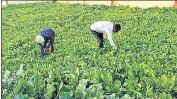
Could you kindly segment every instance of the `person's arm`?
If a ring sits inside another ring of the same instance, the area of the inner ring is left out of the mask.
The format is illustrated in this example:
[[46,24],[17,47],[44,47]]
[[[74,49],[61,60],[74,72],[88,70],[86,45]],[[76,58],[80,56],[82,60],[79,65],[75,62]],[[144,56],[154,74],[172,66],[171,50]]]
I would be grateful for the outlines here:
[[106,31],[108,39],[110,43],[113,48],[116,48],[115,44],[112,38],[112,32]]
[[41,58],[44,58],[44,48],[42,44],[39,44],[41,53]]

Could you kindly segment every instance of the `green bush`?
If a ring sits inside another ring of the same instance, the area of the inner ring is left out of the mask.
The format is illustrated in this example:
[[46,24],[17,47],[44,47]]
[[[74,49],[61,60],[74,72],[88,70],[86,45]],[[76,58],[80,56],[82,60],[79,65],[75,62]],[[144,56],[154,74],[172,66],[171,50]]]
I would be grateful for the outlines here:
[[[176,8],[156,8],[158,7],[143,9],[137,7],[121,6],[116,6],[112,7],[103,5],[92,5],[94,6],[75,4],[69,4],[46,2],[48,3],[38,3],[28,4],[10,5],[6,8],[2,8],[2,98],[12,99],[13,98],[17,99],[52,98],[57,97],[71,99],[98,99],[107,98],[109,99],[118,97],[123,99],[136,98],[162,98],[167,99],[175,98],[177,93],[177,44],[177,17]],[[90,25],[94,22],[100,20],[106,20],[122,24],[122,30],[117,34],[113,34],[113,38],[118,49],[114,50],[111,48],[109,42],[107,41],[104,49],[99,49],[96,40],[90,31]],[[51,28],[56,32],[55,49],[54,55],[49,53],[42,61],[40,58],[39,46],[34,41],[35,36],[39,34],[44,28]]]

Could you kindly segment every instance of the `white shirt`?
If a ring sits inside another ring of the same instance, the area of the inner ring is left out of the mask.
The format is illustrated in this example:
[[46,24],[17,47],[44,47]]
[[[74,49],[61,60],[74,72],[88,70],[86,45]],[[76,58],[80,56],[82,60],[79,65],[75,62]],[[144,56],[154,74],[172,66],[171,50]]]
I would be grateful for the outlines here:
[[113,23],[108,21],[98,21],[94,23],[90,26],[91,30],[93,30],[100,33],[103,33],[104,39],[106,36],[107,35],[109,41],[112,47],[116,48],[116,47],[112,39],[113,25]]

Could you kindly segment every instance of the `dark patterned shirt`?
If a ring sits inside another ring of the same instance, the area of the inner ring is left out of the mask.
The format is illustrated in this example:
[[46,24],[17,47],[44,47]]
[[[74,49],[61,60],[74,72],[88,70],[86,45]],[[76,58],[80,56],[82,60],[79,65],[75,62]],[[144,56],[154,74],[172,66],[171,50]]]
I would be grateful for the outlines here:
[[44,37],[45,42],[48,42],[48,40],[53,41],[54,40],[55,32],[51,29],[46,29],[44,30],[39,34]]

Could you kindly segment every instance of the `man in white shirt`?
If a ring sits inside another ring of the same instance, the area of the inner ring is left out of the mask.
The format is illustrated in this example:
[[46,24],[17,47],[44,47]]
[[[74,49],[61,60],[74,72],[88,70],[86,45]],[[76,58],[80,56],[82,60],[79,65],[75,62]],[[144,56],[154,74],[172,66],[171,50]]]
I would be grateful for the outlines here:
[[104,43],[106,40],[106,36],[107,36],[110,43],[113,48],[117,48],[116,47],[112,38],[112,32],[115,33],[116,33],[121,30],[121,28],[120,24],[113,24],[112,22],[106,21],[98,21],[94,23],[90,26],[91,30],[91,31],[98,40],[99,42],[99,46],[100,48],[104,48]]

